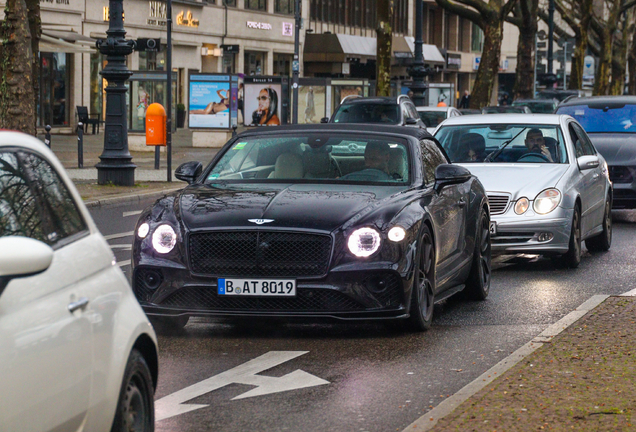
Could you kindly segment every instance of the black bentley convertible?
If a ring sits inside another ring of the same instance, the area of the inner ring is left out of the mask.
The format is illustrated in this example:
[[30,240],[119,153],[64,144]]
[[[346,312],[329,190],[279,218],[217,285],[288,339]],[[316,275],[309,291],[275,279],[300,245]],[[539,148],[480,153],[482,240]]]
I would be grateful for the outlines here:
[[325,124],[259,129],[245,132],[230,140],[205,169],[198,161],[182,164],[175,175],[190,185],[161,199],[142,213],[136,227],[133,249],[133,290],[149,317],[162,325],[185,326],[190,316],[241,317],[296,317],[353,320],[371,319],[398,320],[420,331],[431,326],[434,303],[460,292],[472,299],[486,299],[490,288],[491,260],[488,201],[481,183],[465,168],[450,164],[442,148],[425,130],[391,126]]

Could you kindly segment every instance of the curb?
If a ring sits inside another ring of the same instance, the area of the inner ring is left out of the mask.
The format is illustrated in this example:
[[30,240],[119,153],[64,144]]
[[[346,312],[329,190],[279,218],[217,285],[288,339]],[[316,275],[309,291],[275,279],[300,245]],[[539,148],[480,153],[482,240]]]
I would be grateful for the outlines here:
[[[569,314],[550,326],[530,341],[488,370],[447,399],[406,427],[402,432],[425,432],[431,430],[439,420],[449,414],[464,402],[533,352],[570,326],[590,311],[610,297],[609,295],[594,295]],[[621,295],[626,296],[636,296],[636,289]]]
[[107,197],[89,201],[85,201],[84,204],[87,208],[95,208],[104,207],[122,204],[135,203],[140,202],[143,200],[156,197],[160,197],[169,193],[183,189],[183,187],[176,188],[173,188],[150,192],[139,194],[129,194],[110,197]]

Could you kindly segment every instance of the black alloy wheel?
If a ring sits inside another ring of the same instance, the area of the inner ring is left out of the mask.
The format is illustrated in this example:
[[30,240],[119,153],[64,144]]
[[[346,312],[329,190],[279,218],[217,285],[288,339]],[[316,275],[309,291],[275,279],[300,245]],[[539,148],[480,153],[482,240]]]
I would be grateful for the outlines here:
[[475,237],[475,248],[470,273],[466,282],[465,297],[475,300],[484,300],[488,297],[491,281],[491,237],[489,224],[490,220],[486,210],[482,209]]
[[111,430],[111,432],[150,432],[154,431],[154,386],[149,368],[144,358],[139,351],[133,349],[128,359],[127,365],[125,370],[114,420]]
[[603,231],[598,235],[588,239],[585,241],[587,249],[591,252],[604,252],[610,250],[612,239],[612,230],[611,199],[607,198],[605,205],[605,211],[603,219]]
[[427,226],[424,226],[420,243],[418,266],[414,278],[412,293],[409,323],[412,330],[419,331],[425,331],[429,329],[432,323],[434,304],[434,285],[435,263],[435,249],[430,231]]
[[577,268],[581,261],[581,211],[579,205],[577,204],[574,209],[574,215],[573,213],[571,232],[569,243],[569,251],[561,257],[563,265],[569,268]]

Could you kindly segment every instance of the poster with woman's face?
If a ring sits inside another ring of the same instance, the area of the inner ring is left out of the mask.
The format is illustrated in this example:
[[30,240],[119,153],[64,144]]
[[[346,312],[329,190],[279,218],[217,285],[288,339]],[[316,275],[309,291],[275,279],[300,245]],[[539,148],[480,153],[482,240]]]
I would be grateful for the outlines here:
[[281,84],[244,83],[244,122],[245,126],[277,126],[281,124],[281,108],[282,104],[281,97]]
[[229,129],[230,125],[230,82],[217,82],[195,81],[193,78],[190,83],[189,116],[189,127],[196,128],[220,128]]
[[298,112],[298,124],[311,124],[320,123],[321,118],[325,117],[326,91],[325,86],[319,86],[305,85],[299,87],[299,94],[298,103],[299,107]]

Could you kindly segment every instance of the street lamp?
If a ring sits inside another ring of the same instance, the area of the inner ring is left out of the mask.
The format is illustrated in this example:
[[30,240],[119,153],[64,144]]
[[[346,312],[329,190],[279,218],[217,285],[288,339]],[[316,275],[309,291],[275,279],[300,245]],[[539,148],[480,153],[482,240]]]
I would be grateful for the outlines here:
[[415,57],[413,63],[408,69],[408,73],[412,78],[412,82],[409,88],[414,92],[413,101],[416,106],[425,106],[425,97],[424,95],[429,85],[425,81],[425,77],[429,76],[432,70],[424,65],[423,50],[423,0],[416,0],[416,24],[415,47]]
[[106,89],[106,115],[104,139],[104,150],[96,167],[98,171],[98,185],[111,184],[125,186],[134,186],[134,171],[136,167],[131,161],[132,157],[129,152],[128,143],[127,114],[126,98],[127,90],[125,83],[133,73],[126,67],[126,56],[133,52],[134,46],[134,41],[125,39],[126,32],[123,23],[123,0],[109,0],[109,27],[107,31],[107,38],[98,40],[96,45],[101,54],[106,55],[107,65],[100,73],[108,82]]
[[299,42],[301,22],[300,0],[295,0],[295,31],[294,52],[294,56],[292,64],[292,77],[293,99],[292,124],[298,124],[298,114],[299,70],[300,66],[299,61]]

